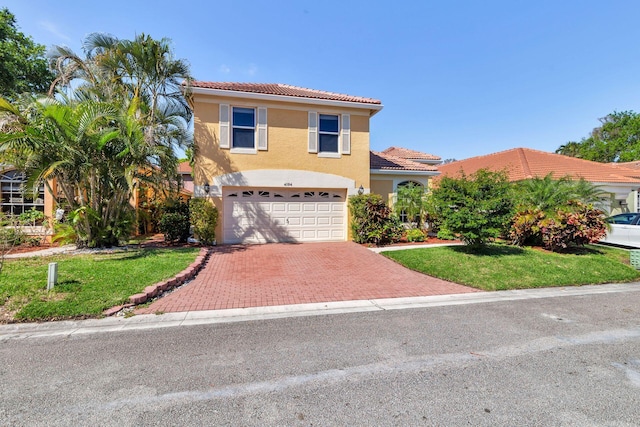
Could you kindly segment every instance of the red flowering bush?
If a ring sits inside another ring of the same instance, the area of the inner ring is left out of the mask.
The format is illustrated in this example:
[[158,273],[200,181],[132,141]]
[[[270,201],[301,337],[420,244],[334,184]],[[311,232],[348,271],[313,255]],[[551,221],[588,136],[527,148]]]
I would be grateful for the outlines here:
[[604,212],[591,206],[571,200],[565,208],[558,210],[551,216],[537,209],[526,210],[516,214],[510,232],[510,236],[513,243],[518,245],[529,244],[542,244],[546,249],[557,251],[565,249],[572,245],[577,246],[582,246],[589,243],[595,243],[605,236],[607,228]]

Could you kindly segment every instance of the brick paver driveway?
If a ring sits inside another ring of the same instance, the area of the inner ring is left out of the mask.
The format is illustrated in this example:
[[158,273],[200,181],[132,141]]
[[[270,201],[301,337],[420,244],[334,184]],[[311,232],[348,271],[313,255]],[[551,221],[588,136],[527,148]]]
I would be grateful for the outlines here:
[[475,289],[434,278],[407,269],[386,258],[352,242],[332,243],[275,244],[217,247],[205,267],[191,283],[141,309],[137,313],[172,312],[252,307],[307,303],[435,295],[477,292]]

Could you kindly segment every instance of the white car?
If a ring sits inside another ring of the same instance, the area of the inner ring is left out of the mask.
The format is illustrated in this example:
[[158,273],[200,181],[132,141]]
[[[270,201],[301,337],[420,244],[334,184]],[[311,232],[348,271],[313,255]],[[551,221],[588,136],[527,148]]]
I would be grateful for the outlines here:
[[632,247],[640,248],[640,213],[623,213],[607,218],[610,227],[605,238],[600,241],[602,242]]

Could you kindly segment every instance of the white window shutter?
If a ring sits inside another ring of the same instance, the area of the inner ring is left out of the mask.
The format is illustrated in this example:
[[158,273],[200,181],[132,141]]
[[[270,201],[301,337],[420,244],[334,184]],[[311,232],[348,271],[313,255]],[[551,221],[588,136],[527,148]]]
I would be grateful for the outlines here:
[[342,121],[341,140],[342,146],[341,150],[342,154],[350,154],[351,150],[350,131],[350,114],[342,114],[341,123]]
[[220,104],[219,109],[220,109],[219,120],[220,135],[219,136],[220,139],[219,144],[220,148],[230,148],[230,106],[227,104]]
[[316,112],[310,111],[308,115],[309,119],[308,146],[308,152],[313,153],[318,153],[318,113]]
[[257,139],[258,143],[257,146],[258,150],[267,150],[267,107],[258,107],[257,112]]

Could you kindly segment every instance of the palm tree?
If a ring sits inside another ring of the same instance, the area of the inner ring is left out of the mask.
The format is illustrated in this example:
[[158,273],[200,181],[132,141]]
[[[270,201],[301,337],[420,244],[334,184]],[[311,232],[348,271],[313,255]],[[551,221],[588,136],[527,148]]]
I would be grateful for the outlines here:
[[606,197],[606,193],[598,187],[583,179],[577,180],[573,180],[569,177],[563,177],[558,179],[554,179],[551,173],[542,178],[537,177],[516,183],[518,204],[523,207],[529,209],[536,209],[545,212],[554,212],[561,208],[567,207],[570,201],[578,201],[587,204],[594,204],[600,202]]
[[0,109],[8,118],[5,132],[0,138],[0,150],[11,154],[26,172],[31,182],[49,182],[54,179],[71,210],[70,217],[80,245],[102,246],[115,244],[130,231],[132,219],[129,201],[137,185],[142,181],[159,189],[175,182],[177,164],[176,147],[191,147],[192,138],[188,130],[191,113],[180,83],[191,80],[186,63],[174,59],[166,39],[158,41],[143,35],[132,41],[116,39],[107,35],[92,34],[85,42],[85,59],[65,48],[57,47],[50,61],[59,71],[50,91],[50,97],[15,106],[0,100]]

